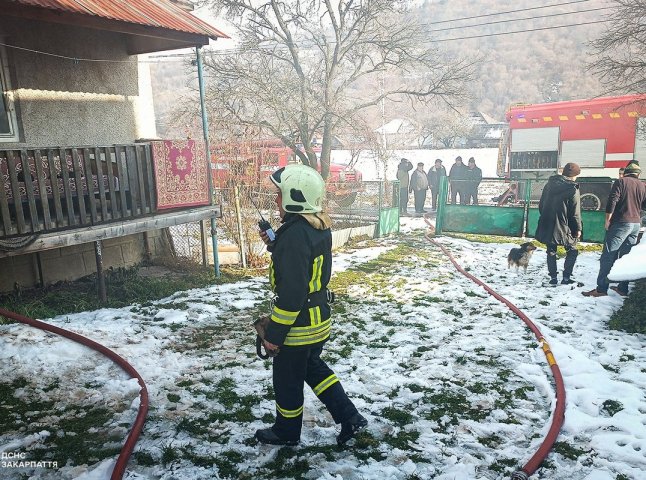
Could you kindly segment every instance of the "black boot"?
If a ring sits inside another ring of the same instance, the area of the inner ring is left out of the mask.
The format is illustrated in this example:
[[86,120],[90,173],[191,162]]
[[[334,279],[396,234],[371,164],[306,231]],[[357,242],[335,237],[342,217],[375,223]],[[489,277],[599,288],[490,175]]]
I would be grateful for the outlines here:
[[264,444],[278,445],[287,446],[294,446],[298,444],[299,440],[290,440],[282,439],[275,434],[271,428],[261,429],[257,430],[255,434],[255,438],[260,442]]
[[367,426],[368,422],[361,414],[357,413],[341,424],[341,431],[337,437],[337,444],[342,445],[351,439],[359,432]]

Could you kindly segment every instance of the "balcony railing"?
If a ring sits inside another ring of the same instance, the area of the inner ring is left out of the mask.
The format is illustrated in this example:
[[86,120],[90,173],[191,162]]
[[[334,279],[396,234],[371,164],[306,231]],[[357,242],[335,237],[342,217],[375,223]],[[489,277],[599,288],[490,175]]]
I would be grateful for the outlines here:
[[156,212],[156,194],[150,143],[138,143],[126,145],[0,150],[0,178],[3,184],[0,188],[0,238],[85,227],[149,215]]

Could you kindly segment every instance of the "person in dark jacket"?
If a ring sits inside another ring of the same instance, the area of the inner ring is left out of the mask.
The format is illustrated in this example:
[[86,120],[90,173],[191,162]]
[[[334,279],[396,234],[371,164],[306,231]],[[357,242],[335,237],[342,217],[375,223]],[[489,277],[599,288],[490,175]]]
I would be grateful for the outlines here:
[[[641,209],[646,208],[646,186],[638,179],[641,169],[638,162],[632,161],[624,168],[624,176],[615,181],[610,192],[606,208],[606,217],[605,224],[606,232],[603,249],[600,259],[600,265],[596,288],[587,292],[583,292],[584,296],[598,297],[607,295],[607,291],[610,283],[607,277],[615,261],[622,256],[630,252],[632,246],[636,244],[641,224]],[[623,297],[628,295],[628,282],[624,281],[610,288]]]
[[562,174],[550,177],[542,193],[539,203],[540,216],[538,222],[535,238],[547,246],[547,265],[550,278],[550,285],[558,285],[556,252],[558,245],[565,246],[566,256],[561,284],[571,284],[576,283],[571,277],[578,254],[577,243],[581,236],[582,226],[579,188],[575,181],[580,172],[580,167],[575,163],[567,163],[563,169]]
[[462,162],[462,156],[457,156],[454,165],[450,168],[449,177],[451,193],[451,203],[455,205],[458,193],[460,197],[460,203],[464,204],[466,200],[465,186],[466,186],[465,182],[467,175],[467,167]]
[[275,295],[263,345],[267,352],[277,353],[273,358],[273,383],[276,405],[276,417],[273,427],[258,430],[254,437],[261,443],[277,445],[296,445],[300,439],[304,406],[303,383],[308,384],[330,412],[335,422],[341,425],[341,431],[337,438],[337,444],[344,444],[367,425],[367,421],[358,411],[346,394],[338,378],[320,357],[325,343],[330,336],[331,320],[330,296],[327,287],[331,275],[332,255],[331,218],[321,210],[325,187],[323,179],[313,168],[303,165],[289,165],[271,174],[270,179],[277,188],[277,203],[283,224],[276,232],[275,240],[271,242],[264,231],[260,235],[271,253],[269,272],[270,285]]
[[411,174],[409,189],[414,195],[415,212],[418,214],[425,213],[424,206],[426,198],[426,192],[429,188],[427,175],[423,168],[424,164],[420,161],[417,165],[417,169]]
[[482,180],[482,170],[478,167],[476,165],[474,157],[470,157],[468,161],[466,176],[467,181],[465,186],[466,198],[465,204],[471,204],[478,205],[478,187]]
[[400,183],[400,191],[399,204],[400,214],[407,214],[407,207],[409,195],[409,185],[410,181],[408,172],[413,169],[413,165],[410,161],[405,158],[401,158],[400,163],[398,166],[397,174],[397,178]]
[[431,191],[432,201],[432,210],[435,211],[437,210],[437,202],[439,193],[441,177],[447,177],[447,173],[445,167],[443,167],[441,159],[436,159],[433,167],[429,169],[427,175],[429,187]]

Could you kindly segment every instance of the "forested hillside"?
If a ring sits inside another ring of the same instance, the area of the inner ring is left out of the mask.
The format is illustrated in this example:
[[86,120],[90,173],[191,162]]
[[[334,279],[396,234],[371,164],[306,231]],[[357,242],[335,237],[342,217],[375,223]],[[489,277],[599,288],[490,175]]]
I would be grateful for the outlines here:
[[[576,1],[560,0],[537,2],[533,0],[492,0],[475,2],[470,0],[427,0],[420,8],[422,17],[428,19],[430,35],[436,40],[485,35],[493,35],[479,38],[437,42],[440,47],[457,56],[478,54],[483,57],[477,78],[473,83],[471,109],[483,111],[501,120],[510,102],[523,102],[530,103],[573,99],[602,94],[603,90],[596,78],[586,71],[586,62],[591,60],[588,42],[602,33],[605,23],[584,24],[604,19],[609,10],[596,10],[609,6],[610,2],[599,0]],[[501,33],[544,28],[531,32],[501,35]],[[476,16],[482,17],[452,22],[438,23],[448,20]],[[533,9],[498,15],[489,14],[529,8]],[[564,28],[549,28],[560,25],[583,24]],[[536,6],[559,5],[546,8],[536,8]]]
[[[586,70],[586,63],[592,59],[588,42],[602,34],[605,23],[591,23],[604,19],[612,2],[601,0],[555,0],[539,2],[532,0],[425,0],[414,9],[413,16],[423,18],[428,27],[430,41],[452,58],[477,56],[481,59],[476,77],[468,87],[469,98],[460,109],[482,111],[501,121],[509,104],[516,102],[531,103],[564,100],[601,95],[605,92],[598,80]],[[187,60],[169,59],[163,62],[151,64],[151,70],[159,135],[167,136],[185,135],[188,127],[186,120],[177,120],[177,110],[185,97],[197,98],[197,76],[195,67]],[[394,104],[387,108],[384,120],[388,121],[397,116],[406,115],[413,119],[426,113],[423,108],[415,112],[403,104]],[[380,112],[375,108],[370,124],[379,125],[382,120]],[[523,33],[505,34],[524,30],[535,30]],[[552,28],[566,24],[567,28]]]

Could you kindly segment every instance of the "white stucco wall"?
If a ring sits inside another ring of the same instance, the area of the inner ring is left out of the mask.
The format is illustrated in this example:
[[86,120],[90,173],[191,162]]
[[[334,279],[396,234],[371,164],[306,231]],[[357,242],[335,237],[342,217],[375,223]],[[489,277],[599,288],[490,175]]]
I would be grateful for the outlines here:
[[[3,43],[82,60],[75,60],[10,48],[6,48],[21,136],[21,143],[0,144],[8,148],[19,146],[39,147],[89,145],[105,145],[119,143],[131,143],[138,138],[150,138],[155,136],[151,92],[141,90],[151,84],[144,76],[140,85],[138,58],[126,54],[126,37],[120,34],[64,25],[59,25],[0,16],[0,37]],[[81,59],[97,59],[111,61],[91,62]]]

